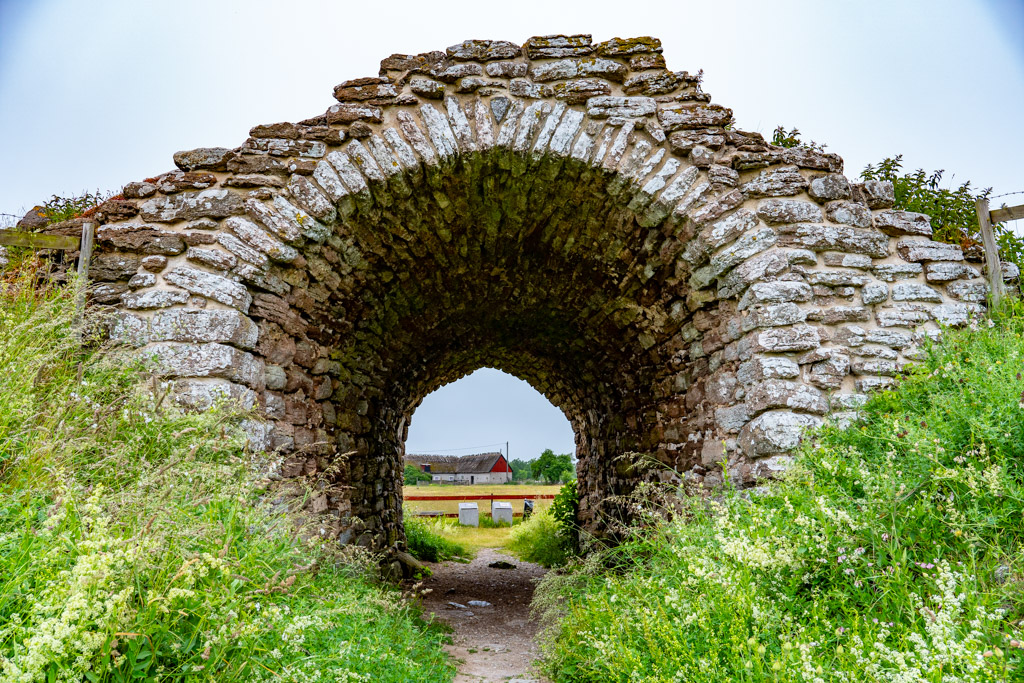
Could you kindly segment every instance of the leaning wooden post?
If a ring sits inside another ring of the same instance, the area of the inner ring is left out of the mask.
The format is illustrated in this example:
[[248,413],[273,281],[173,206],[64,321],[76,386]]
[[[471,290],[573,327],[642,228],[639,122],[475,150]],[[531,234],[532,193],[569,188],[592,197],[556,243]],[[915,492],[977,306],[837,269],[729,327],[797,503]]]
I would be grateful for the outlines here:
[[95,227],[93,223],[89,222],[83,225],[79,259],[75,311],[73,323],[77,335],[81,338],[88,283],[89,269],[93,247]]
[[986,257],[986,266],[990,287],[993,307],[998,309],[1005,295],[1005,288],[998,248],[993,234],[988,200],[984,198],[979,198],[976,203],[976,209]]

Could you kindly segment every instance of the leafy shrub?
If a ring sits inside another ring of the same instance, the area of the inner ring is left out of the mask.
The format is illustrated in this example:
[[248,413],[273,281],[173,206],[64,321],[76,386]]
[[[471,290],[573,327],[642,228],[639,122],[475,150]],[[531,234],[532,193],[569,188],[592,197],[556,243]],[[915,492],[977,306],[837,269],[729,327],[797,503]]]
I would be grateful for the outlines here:
[[42,207],[42,213],[52,224],[77,217],[114,196],[113,192],[102,192],[98,190],[94,193],[86,192],[68,197],[61,197],[54,194]]
[[409,553],[421,561],[434,562],[466,557],[469,555],[468,550],[462,545],[441,535],[439,525],[444,523],[444,519],[432,520],[417,516],[406,509],[404,516],[404,522]]
[[567,541],[569,550],[578,551],[579,541],[579,530],[577,521],[579,504],[577,481],[571,480],[563,485],[553,500],[551,508],[551,514],[557,524],[560,536]]
[[1014,302],[991,326],[981,325],[948,335],[897,390],[876,395],[862,410],[862,420],[846,430],[827,426],[780,482],[747,492],[725,492],[716,499],[677,496],[678,514],[658,529],[593,557],[570,574],[549,574],[538,591],[537,605],[549,613],[545,659],[551,678],[561,681],[817,681],[911,682],[1024,680],[1024,331],[1024,308]]
[[404,470],[404,484],[410,486],[415,485],[419,481],[431,481],[432,479],[431,475],[424,472],[414,465],[406,464]]
[[441,648],[444,635],[419,623],[415,611],[395,593],[373,585],[369,572],[377,567],[375,558],[352,552],[343,554],[295,529],[292,520],[261,505],[268,484],[262,475],[280,464],[245,454],[240,423],[246,416],[225,405],[202,414],[182,414],[140,389],[139,369],[99,352],[83,352],[70,329],[73,290],[33,290],[30,283],[15,283],[0,293],[0,562],[0,681],[258,680],[449,681],[454,671]]
[[[864,179],[886,180],[893,183],[895,194],[895,207],[902,210],[924,213],[930,216],[935,240],[961,245],[964,249],[982,242],[976,209],[976,201],[980,198],[987,198],[991,193],[991,188],[978,191],[968,181],[952,189],[942,187],[943,169],[928,173],[921,168],[912,173],[904,173],[902,167],[902,154],[883,160],[876,165],[869,164],[860,175]],[[1005,224],[995,224],[993,229],[1002,257],[1019,265],[1024,265],[1024,238],[1017,235]]]
[[546,509],[535,513],[527,520],[513,527],[508,549],[524,560],[536,563],[546,567],[555,567],[564,565],[569,557],[569,541],[562,533],[561,527],[550,511]]

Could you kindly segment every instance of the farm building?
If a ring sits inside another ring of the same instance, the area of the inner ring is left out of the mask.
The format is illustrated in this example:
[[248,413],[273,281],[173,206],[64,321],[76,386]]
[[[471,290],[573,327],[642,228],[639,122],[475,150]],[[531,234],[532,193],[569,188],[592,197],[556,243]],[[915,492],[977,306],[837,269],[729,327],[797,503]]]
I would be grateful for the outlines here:
[[410,454],[405,456],[406,465],[410,464],[431,475],[433,482],[441,483],[448,482],[455,483],[482,484],[506,483],[512,481],[512,470],[504,456],[499,452],[460,456],[440,455],[424,455]]

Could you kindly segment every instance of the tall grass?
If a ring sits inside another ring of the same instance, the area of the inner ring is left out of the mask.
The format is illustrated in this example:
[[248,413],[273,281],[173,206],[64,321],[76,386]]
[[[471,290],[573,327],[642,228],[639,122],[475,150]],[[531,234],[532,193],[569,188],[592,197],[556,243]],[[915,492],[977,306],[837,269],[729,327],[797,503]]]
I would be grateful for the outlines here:
[[425,627],[398,594],[375,585],[369,577],[374,558],[338,550],[307,536],[285,514],[272,512],[264,500],[269,493],[263,474],[274,465],[245,452],[239,412],[227,404],[202,414],[183,414],[151,391],[140,389],[141,371],[101,352],[82,352],[69,325],[73,305],[68,290],[37,291],[28,281],[9,282],[0,296],[0,682],[58,681],[211,680],[450,681],[454,672],[441,647],[444,637],[436,628]]
[[783,681],[932,682],[1024,680],[1024,336],[1024,311],[1015,303],[992,324],[949,334],[896,390],[875,396],[863,410],[862,420],[846,430],[824,428],[781,482],[749,491],[730,491],[717,498],[677,496],[681,510],[668,522],[620,547],[594,556],[571,573],[549,574],[536,599],[551,624],[544,656],[549,673],[557,681]]
[[404,516],[404,524],[409,552],[417,559],[429,562],[438,562],[446,560],[468,558],[469,552],[465,546],[443,535],[445,523],[444,518],[430,519],[416,516],[414,512],[406,510]]

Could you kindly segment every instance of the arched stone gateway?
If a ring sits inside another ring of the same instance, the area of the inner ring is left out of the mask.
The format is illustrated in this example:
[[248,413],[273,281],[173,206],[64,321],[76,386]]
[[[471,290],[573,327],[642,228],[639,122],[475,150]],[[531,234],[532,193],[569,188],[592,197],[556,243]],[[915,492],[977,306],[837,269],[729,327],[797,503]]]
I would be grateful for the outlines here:
[[584,524],[600,531],[610,495],[626,492],[645,472],[630,468],[618,455],[644,452],[696,481],[717,485],[725,461],[731,479],[744,486],[782,467],[804,428],[861,403],[866,391],[887,385],[941,323],[961,323],[985,301],[986,287],[957,246],[933,242],[928,217],[894,210],[890,184],[848,182],[837,155],[767,145],[760,135],[733,130],[731,110],[709,102],[697,76],[666,70],[657,38],[615,39],[597,44],[584,35],[530,38],[523,46],[498,41],[468,41],[442,52],[388,57],[376,77],[346,81],[333,91],[339,103],[308,121],[257,126],[238,149],[199,149],[174,155],[179,170],[130,186],[98,210],[97,298],[121,309],[113,334],[155,357],[182,402],[202,406],[222,392],[260,408],[268,423],[252,431],[260,447],[286,453],[285,476],[331,471],[340,492],[313,498],[313,510],[337,515],[340,537],[378,548],[401,545],[401,457],[410,416],[425,394],[482,366],[494,366],[527,380],[567,414],[577,435]]

